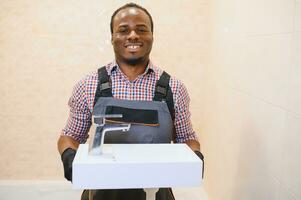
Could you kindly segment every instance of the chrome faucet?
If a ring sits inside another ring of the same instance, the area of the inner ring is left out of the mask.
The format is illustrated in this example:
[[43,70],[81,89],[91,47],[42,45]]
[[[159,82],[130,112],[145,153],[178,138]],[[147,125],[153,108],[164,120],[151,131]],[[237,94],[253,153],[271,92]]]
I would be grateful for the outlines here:
[[94,115],[93,118],[93,122],[96,127],[96,129],[90,153],[94,155],[101,155],[103,152],[103,147],[105,135],[108,132],[120,131],[125,132],[129,131],[131,124],[106,124],[106,118],[121,118],[122,116],[122,114],[109,114],[105,115]]

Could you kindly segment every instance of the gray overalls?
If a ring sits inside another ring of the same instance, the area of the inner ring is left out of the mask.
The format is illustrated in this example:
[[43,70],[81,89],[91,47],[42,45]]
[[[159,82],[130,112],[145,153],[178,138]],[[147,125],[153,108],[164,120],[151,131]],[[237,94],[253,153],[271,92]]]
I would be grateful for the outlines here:
[[[153,101],[143,101],[125,100],[113,98],[110,83],[110,79],[104,66],[98,70],[99,79],[94,102],[93,115],[108,114],[122,114],[122,119],[106,119],[107,122],[118,123],[122,122],[127,123],[131,123],[131,127],[128,133],[115,133],[106,135],[105,139],[105,143],[171,143],[174,136],[174,129],[173,120],[174,112],[172,94],[169,84],[170,76],[164,72],[161,76],[156,85],[155,95]],[[146,195],[143,189],[113,189],[111,190],[93,190],[92,192],[93,200],[146,200]],[[174,200],[172,192],[170,188],[160,188],[156,195],[156,200]],[[88,200],[88,191],[85,190],[82,195],[81,200]]]

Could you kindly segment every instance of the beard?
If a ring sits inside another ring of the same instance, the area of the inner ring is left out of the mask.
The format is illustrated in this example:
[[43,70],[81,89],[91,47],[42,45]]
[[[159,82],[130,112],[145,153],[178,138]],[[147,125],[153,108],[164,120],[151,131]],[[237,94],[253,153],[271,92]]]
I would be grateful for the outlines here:
[[144,62],[145,60],[145,58],[143,57],[139,57],[137,58],[132,58],[124,59],[124,62],[129,65],[134,66],[135,66]]

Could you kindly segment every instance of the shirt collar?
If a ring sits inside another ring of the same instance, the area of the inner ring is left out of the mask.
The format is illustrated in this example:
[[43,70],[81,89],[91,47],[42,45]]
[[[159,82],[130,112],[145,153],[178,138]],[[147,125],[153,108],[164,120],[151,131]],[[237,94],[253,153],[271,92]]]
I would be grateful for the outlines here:
[[[116,61],[117,60],[113,60],[112,62],[108,64],[108,75],[110,76],[112,72],[116,70],[117,69],[119,69],[119,67]],[[149,62],[144,73],[141,75],[145,75],[147,74],[155,71],[155,67],[150,60]]]

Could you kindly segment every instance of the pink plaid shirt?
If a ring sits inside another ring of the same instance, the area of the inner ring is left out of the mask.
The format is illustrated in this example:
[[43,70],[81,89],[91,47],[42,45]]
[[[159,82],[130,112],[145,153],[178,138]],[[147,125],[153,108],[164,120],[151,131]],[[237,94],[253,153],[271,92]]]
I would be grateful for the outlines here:
[[[71,137],[80,143],[85,143],[88,137],[88,133],[92,122],[91,121],[94,99],[98,81],[98,75],[96,70],[78,82],[75,86],[71,97],[68,103],[70,110],[68,121],[62,132],[62,135],[69,136]],[[106,68],[111,79],[112,87],[112,93],[114,98],[132,100],[138,100],[151,101],[153,100],[156,82],[160,77],[163,72],[161,69],[155,66],[150,62],[144,73],[140,75],[132,82],[128,80],[128,79],[119,68],[115,61],[114,61],[106,65]],[[180,81],[172,77],[171,78],[169,84],[173,94],[175,113],[175,117],[174,124],[176,132],[176,142],[181,143],[190,140],[197,140],[197,136],[193,130],[190,118],[189,105],[190,99],[186,88]]]

